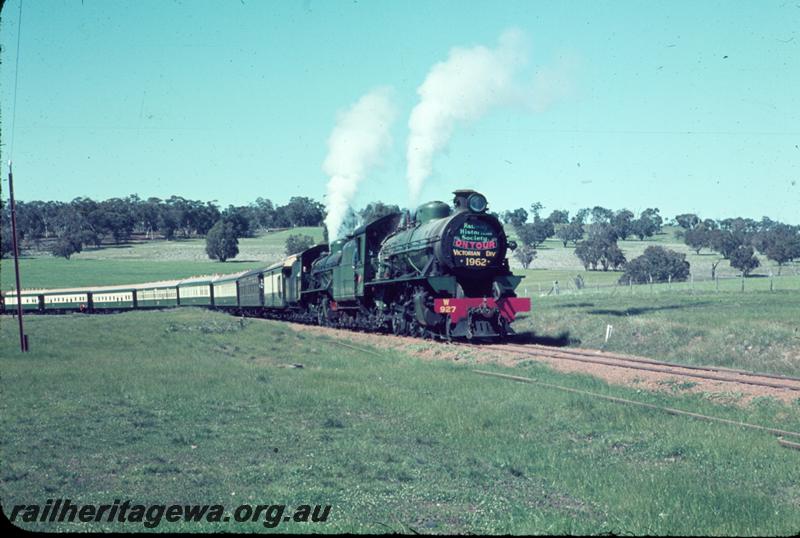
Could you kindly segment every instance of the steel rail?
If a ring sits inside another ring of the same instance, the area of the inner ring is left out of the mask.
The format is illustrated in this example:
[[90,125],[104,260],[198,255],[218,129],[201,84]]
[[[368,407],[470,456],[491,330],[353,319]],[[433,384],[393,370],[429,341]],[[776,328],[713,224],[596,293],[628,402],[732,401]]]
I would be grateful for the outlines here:
[[509,348],[532,348],[550,352],[550,351],[563,352],[590,357],[598,357],[660,365],[677,367],[689,369],[724,372],[752,376],[800,382],[800,377],[796,377],[779,374],[775,374],[716,366],[712,365],[708,366],[685,364],[646,358],[637,356],[606,352],[601,350],[571,349],[564,351],[560,348],[535,344],[523,345],[525,344],[503,343],[501,344],[494,344]]
[[[595,364],[599,364],[613,367],[646,371],[688,377],[732,383],[753,385],[785,390],[800,391],[800,386],[789,385],[751,379],[734,378],[710,374],[703,374],[688,372],[677,372],[673,370],[642,365],[627,364],[613,361],[618,359],[612,358],[605,360],[599,357],[591,357],[577,356],[569,352],[550,350],[546,351],[522,348],[516,349],[505,346],[481,346],[482,349],[488,348],[498,350],[503,350],[530,356],[554,359],[560,359]],[[685,368],[681,365],[671,366],[666,365],[670,368]],[[655,360],[654,365],[664,365]],[[755,378],[759,376],[748,374]]]

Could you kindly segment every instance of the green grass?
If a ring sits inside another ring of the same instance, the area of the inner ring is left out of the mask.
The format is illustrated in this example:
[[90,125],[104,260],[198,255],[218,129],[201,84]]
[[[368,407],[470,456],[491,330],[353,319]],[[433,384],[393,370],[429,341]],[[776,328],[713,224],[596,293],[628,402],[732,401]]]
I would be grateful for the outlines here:
[[[34,288],[57,288],[104,285],[126,284],[183,278],[196,275],[232,273],[264,265],[264,262],[248,262],[244,263],[233,261],[222,263],[209,261],[205,262],[129,260],[107,259],[72,259],[50,258],[20,259],[23,289]],[[6,290],[14,288],[14,272],[11,260],[2,259],[2,287]]]
[[574,280],[579,274],[583,279],[585,286],[592,288],[599,286],[605,287],[615,285],[621,273],[610,271],[591,271],[559,269],[531,268],[527,269],[515,268],[514,273],[525,277],[518,291],[522,295],[531,295],[548,292],[557,280],[560,290],[567,290],[570,286],[574,286]]
[[[585,397],[474,375],[468,362],[421,361],[391,350],[376,356],[337,346],[327,338],[294,332],[281,323],[239,319],[197,309],[98,316],[30,317],[27,326],[33,351],[23,356],[15,349],[14,324],[2,322],[2,464],[0,492],[6,514],[13,505],[68,497],[74,502],[108,503],[118,498],[145,503],[221,503],[231,509],[240,503],[333,504],[330,520],[324,526],[288,524],[276,530],[287,532],[455,532],[578,534],[607,532],[640,534],[787,535],[800,530],[800,467],[797,452],[781,448],[772,436],[614,404]],[[745,409],[722,407],[698,395],[651,394],[608,385],[591,377],[560,374],[527,362],[517,368],[491,368],[562,385],[799,431],[800,410],[765,399]],[[163,524],[158,531],[263,531],[261,524]],[[31,526],[43,530],[141,530],[139,525],[100,524]],[[302,362],[303,369],[280,367]]]
[[[684,363],[727,366],[750,370],[800,376],[800,287],[779,292],[757,291],[742,293],[731,291],[696,290],[692,294],[688,288],[669,290],[664,283],[650,291],[649,285],[631,288],[620,287],[615,294],[607,291],[532,298],[533,312],[515,323],[515,330],[522,332],[532,331],[541,338],[559,340],[574,346],[598,348]],[[613,325],[613,333],[608,343],[604,342],[607,324]]]
[[[569,345],[605,349],[686,363],[711,364],[800,376],[800,276],[797,265],[783,267],[778,278],[778,266],[761,256],[762,265],[753,276],[742,280],[725,260],[717,266],[718,282],[710,280],[711,263],[720,259],[709,252],[697,255],[675,237],[676,228],[665,228],[664,232],[647,241],[621,241],[620,245],[629,260],[641,254],[648,245],[657,244],[686,254],[694,275],[694,281],[633,286],[618,285],[621,272],[585,271],[570,249],[553,240],[545,241],[530,269],[515,268],[515,273],[525,276],[517,291],[521,295],[533,298],[533,313],[515,324],[517,331],[532,331],[546,341],[555,340],[568,341]],[[614,334],[607,345],[604,340],[607,323],[614,325]],[[575,277],[583,277],[584,289],[576,289]],[[559,292],[556,296],[554,284],[557,280]]]

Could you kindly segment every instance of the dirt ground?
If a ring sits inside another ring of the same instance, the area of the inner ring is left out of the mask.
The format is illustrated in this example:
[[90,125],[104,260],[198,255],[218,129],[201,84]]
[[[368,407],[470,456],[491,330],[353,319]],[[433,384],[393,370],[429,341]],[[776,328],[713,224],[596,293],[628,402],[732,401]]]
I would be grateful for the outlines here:
[[[639,390],[668,393],[700,393],[709,399],[724,404],[747,405],[755,399],[767,397],[789,404],[800,399],[800,392],[776,388],[704,379],[677,374],[635,370],[606,365],[571,361],[553,357],[534,357],[510,350],[492,350],[488,353],[478,347],[383,334],[374,334],[322,327],[289,323],[293,330],[325,335],[334,338],[344,346],[351,346],[378,353],[384,349],[400,350],[424,360],[436,360],[457,361],[472,365],[495,364],[512,367],[522,361],[533,361],[545,364],[559,372],[588,374],[602,379],[610,384],[629,386]],[[558,350],[567,352],[576,348],[564,348]],[[592,352],[596,350],[580,350]]]

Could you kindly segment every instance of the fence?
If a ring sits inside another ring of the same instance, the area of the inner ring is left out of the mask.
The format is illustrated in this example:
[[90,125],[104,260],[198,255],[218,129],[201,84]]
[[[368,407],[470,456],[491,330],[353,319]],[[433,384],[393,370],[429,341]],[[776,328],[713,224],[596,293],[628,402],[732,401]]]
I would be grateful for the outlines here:
[[635,295],[673,293],[731,293],[800,291],[800,273],[795,266],[793,271],[786,271],[782,274],[755,275],[747,277],[726,275],[703,279],[695,278],[693,274],[685,281],[672,281],[670,277],[667,282],[627,283],[602,283],[586,284],[581,274],[570,280],[562,281],[554,280],[551,285],[543,285],[542,283],[528,284],[523,283],[521,287],[524,296],[535,296],[544,297],[566,295],[578,295],[603,293],[611,295],[617,294]]

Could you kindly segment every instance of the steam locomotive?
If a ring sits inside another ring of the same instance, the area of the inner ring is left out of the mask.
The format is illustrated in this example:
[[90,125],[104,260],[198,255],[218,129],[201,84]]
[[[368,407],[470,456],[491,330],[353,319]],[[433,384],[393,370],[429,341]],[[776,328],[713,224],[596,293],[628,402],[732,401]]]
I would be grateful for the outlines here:
[[[517,298],[514,291],[522,277],[511,274],[506,254],[517,245],[508,240],[498,219],[487,212],[487,198],[472,190],[457,190],[452,207],[438,200],[421,205],[415,212],[392,213],[360,227],[346,237],[327,244],[319,244],[271,266],[235,274],[124,286],[22,291],[22,309],[34,312],[101,312],[194,305],[222,309],[242,314],[338,327],[424,337],[471,339],[502,338],[512,333],[510,325],[517,313],[530,311],[530,298]],[[9,291],[0,296],[0,306],[7,314],[17,309],[17,292]]]

